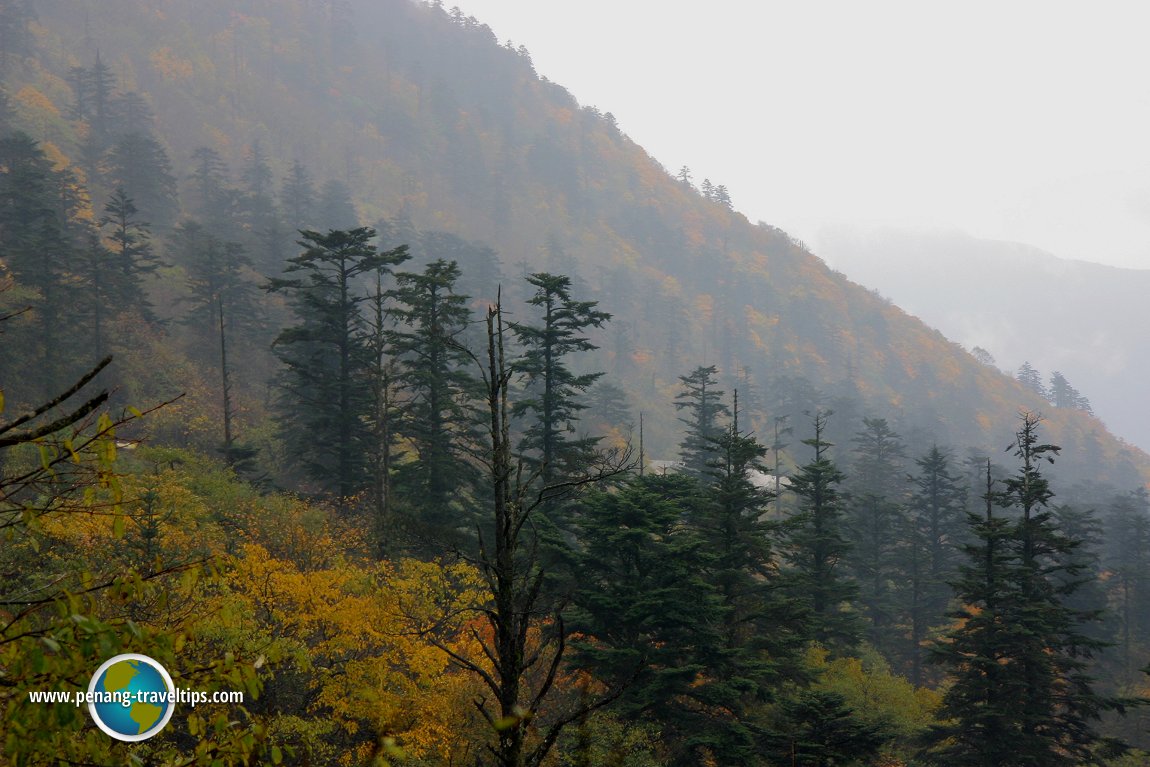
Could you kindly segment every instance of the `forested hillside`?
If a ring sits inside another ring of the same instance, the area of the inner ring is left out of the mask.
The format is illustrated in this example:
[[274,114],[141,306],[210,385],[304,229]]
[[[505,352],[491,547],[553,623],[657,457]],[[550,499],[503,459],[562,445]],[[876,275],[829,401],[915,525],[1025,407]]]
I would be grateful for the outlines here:
[[[745,220],[720,181],[668,173],[601,112],[534,74],[529,53],[438,2],[399,0],[0,0],[0,532],[0,700],[5,714],[0,764],[117,764],[674,765],[1145,764],[1145,719],[1138,711],[1150,649],[1150,457],[1115,438],[1084,408],[1053,403],[837,273],[777,228]],[[246,691],[246,702],[178,712],[166,731],[137,745],[107,740],[77,707],[32,704],[30,691],[83,688],[100,662],[124,651],[161,660],[183,686]]]
[[[94,174],[93,209],[97,213],[117,183],[142,185],[128,191],[153,229],[174,225],[178,203],[187,214],[210,215],[201,185],[212,172],[242,199],[209,225],[221,239],[245,238],[258,275],[272,276],[294,249],[294,229],[333,223],[340,194],[350,194],[358,223],[397,230],[444,231],[493,248],[497,259],[465,269],[472,297],[491,296],[495,284],[539,268],[570,275],[615,318],[597,337],[606,379],[627,389],[634,411],[645,410],[653,454],[671,455],[679,427],[666,407],[682,375],[699,365],[716,365],[728,389],[758,390],[758,401],[747,400],[748,415],[761,431],[770,417],[802,411],[786,404],[818,390],[824,405],[847,398],[919,435],[945,434],[954,445],[987,447],[1008,438],[1010,420],[1020,407],[1039,408],[1043,403],[977,363],[945,339],[836,275],[779,230],[747,222],[709,180],[674,179],[615,127],[611,116],[578,104],[565,90],[534,75],[527,51],[500,46],[484,25],[437,7],[397,0],[377,3],[117,3],[37,2],[24,46],[35,46],[35,56],[7,56],[10,97],[18,124],[65,158],[85,178]],[[1114,443],[1096,423],[1071,413],[1048,412],[1048,428],[1061,443],[1091,448],[1069,453],[1063,471],[1130,482],[1147,472],[1146,456]],[[148,180],[148,151],[121,148],[133,168],[94,158],[122,137],[150,132],[167,153],[169,181]],[[283,198],[292,172],[305,173],[326,196],[307,213]],[[102,113],[113,92],[134,94],[119,116]],[[77,69],[92,71],[98,60],[106,72],[76,93]],[[95,120],[77,121],[93,109]]]

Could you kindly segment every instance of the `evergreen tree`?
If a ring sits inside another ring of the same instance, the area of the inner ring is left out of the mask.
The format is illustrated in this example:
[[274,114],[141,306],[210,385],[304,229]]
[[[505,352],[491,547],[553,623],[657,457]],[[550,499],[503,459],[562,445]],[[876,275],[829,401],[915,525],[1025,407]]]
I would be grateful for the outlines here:
[[[284,237],[277,212],[273,195],[273,174],[258,139],[250,145],[241,176],[242,186],[239,199],[241,206],[239,211],[246,241],[254,259],[261,268],[272,270],[278,267],[282,259],[280,240]],[[348,228],[356,226],[354,221]]]
[[961,606],[951,616],[961,622],[959,629],[952,630],[945,640],[932,647],[932,660],[948,668],[955,680],[945,693],[940,713],[948,719],[932,730],[933,750],[930,755],[937,764],[961,767],[1002,767],[1025,764],[1014,756],[1017,722],[1011,720],[1017,685],[1010,663],[1015,629],[1009,618],[1017,597],[1017,561],[1011,545],[1014,532],[1010,520],[993,514],[997,498],[988,460],[986,464],[985,516],[967,515],[974,542],[964,548],[969,563],[960,568],[960,576],[953,586]]
[[240,193],[230,185],[227,166],[216,150],[206,147],[199,147],[192,154],[193,168],[190,183],[192,193],[191,210],[195,218],[211,228],[217,237],[224,241],[241,241],[243,233],[239,220],[239,204]]
[[0,253],[16,285],[28,292],[29,315],[10,331],[15,335],[35,334],[35,340],[15,342],[13,347],[35,350],[24,362],[25,368],[19,378],[30,387],[24,394],[39,399],[61,389],[73,360],[88,358],[90,354],[83,351],[88,339],[82,330],[81,315],[86,304],[81,298],[75,275],[82,270],[73,235],[82,191],[70,173],[56,170],[36,141],[20,132],[0,140]]
[[755,485],[751,473],[761,472],[767,449],[748,434],[739,432],[736,395],[732,425],[715,443],[720,458],[707,470],[710,478],[704,497],[688,518],[698,529],[710,561],[705,563],[707,580],[715,587],[722,611],[719,615],[722,647],[706,672],[714,687],[713,696],[732,716],[722,728],[727,737],[716,739],[710,749],[719,762],[725,764],[747,759],[742,738],[751,739],[750,712],[756,705],[782,688],[784,682],[804,679],[802,653],[808,638],[803,607],[780,590],[778,558],[771,545],[778,525],[766,518],[774,494]]
[[454,262],[434,261],[422,273],[400,272],[395,275],[396,286],[387,296],[396,303],[393,313],[400,327],[392,332],[391,349],[398,362],[398,383],[407,399],[402,406],[402,433],[411,444],[417,459],[398,466],[396,479],[420,516],[419,526],[425,536],[472,530],[474,520],[466,505],[477,475],[465,456],[469,444],[473,442],[475,425],[474,402],[476,381],[466,369],[471,357],[457,339],[470,321],[467,297],[454,292],[460,271]]
[[716,441],[723,433],[724,427],[719,422],[720,417],[729,416],[731,412],[722,401],[724,392],[717,389],[717,370],[715,366],[704,367],[699,366],[688,375],[678,377],[684,388],[676,396],[674,404],[677,411],[686,411],[686,417],[678,418],[686,427],[686,432],[680,446],[680,455],[685,473],[696,478],[704,477],[709,465],[718,459],[716,451]]
[[235,337],[240,329],[254,325],[258,319],[253,285],[242,277],[242,270],[252,263],[239,243],[224,243],[214,237],[195,221],[182,222],[173,235],[176,253],[186,272],[190,306],[184,321],[199,332],[204,349],[215,348],[211,356],[218,366],[220,385],[222,438],[221,451],[228,465],[242,467],[255,453],[238,442],[235,425],[235,408],[232,392],[234,367],[229,364],[229,351],[235,350]]
[[608,428],[620,428],[625,432],[632,428],[634,423],[632,412],[624,389],[611,381],[600,379],[588,390],[587,403],[587,409],[591,420]]
[[1135,679],[1137,650],[1150,645],[1150,498],[1144,488],[1114,497],[1109,504],[1105,524],[1107,540],[1109,544],[1105,559],[1107,567],[1113,574],[1108,583],[1119,622],[1118,636],[1124,679],[1128,684]]
[[767,740],[767,752],[772,764],[812,767],[844,767],[873,764],[883,745],[891,739],[891,734],[885,726],[864,721],[850,708],[842,695],[826,690],[803,690],[784,701],[773,724],[773,733]]
[[924,643],[931,627],[941,625],[951,594],[950,583],[956,574],[957,561],[961,544],[965,537],[965,511],[966,495],[964,478],[950,474],[950,457],[936,446],[916,461],[918,473],[911,477],[912,490],[909,502],[909,538],[903,558],[908,590],[905,600],[909,639],[910,679],[917,687],[923,683]]
[[580,500],[575,517],[577,546],[569,553],[572,581],[581,586],[573,595],[569,626],[581,639],[573,644],[575,664],[622,693],[616,704],[623,718],[656,722],[668,753],[668,765],[699,765],[721,740],[739,752],[740,762],[749,758],[746,727],[731,717],[729,691],[708,672],[719,664],[724,645],[720,629],[725,612],[716,586],[707,578],[712,556],[696,527],[682,523],[702,500],[699,482],[683,475],[650,475],[633,479],[616,492],[593,492]]
[[[291,229],[307,228],[315,224],[317,195],[312,177],[298,159],[293,162],[291,169],[282,184],[279,197],[279,202],[282,213]],[[379,229],[384,248],[390,244],[385,232]]]
[[280,378],[280,395],[277,404],[279,429],[290,460],[323,490],[334,493],[341,503],[365,487],[367,479],[364,469],[369,432],[364,422],[370,406],[365,380],[371,364],[362,342],[364,321],[358,306],[367,298],[358,289],[358,281],[384,263],[387,257],[370,244],[376,233],[368,227],[349,230],[331,230],[325,234],[308,230],[301,232],[303,253],[290,259],[284,274],[295,276],[271,280],[267,289],[287,295],[298,324],[281,331],[273,346],[285,368]]
[[400,418],[397,362],[391,355],[391,337],[392,309],[388,303],[389,296],[384,287],[385,281],[390,279],[394,269],[410,258],[406,246],[400,246],[386,252],[386,261],[374,271],[374,286],[368,298],[365,325],[364,343],[368,353],[371,400],[367,423],[372,434],[368,449],[368,466],[371,478],[370,495],[375,522],[374,527],[377,550],[381,556],[386,553],[393,523],[392,470],[394,452],[398,444]]
[[1047,396],[1046,390],[1043,384],[1041,374],[1031,366],[1029,362],[1024,362],[1018,371],[1016,378],[1025,388],[1043,397]]
[[522,324],[514,326],[515,333],[524,350],[523,356],[515,366],[526,378],[526,396],[516,406],[516,415],[532,414],[519,449],[538,458],[542,483],[550,484],[558,478],[577,475],[585,471],[596,443],[596,438],[572,438],[566,435],[575,432],[580,412],[587,407],[578,399],[603,373],[574,374],[570,368],[570,358],[574,353],[591,351],[598,348],[583,335],[589,327],[602,327],[611,315],[598,310],[596,302],[574,300],[570,293],[570,279],[566,276],[535,272],[526,279],[537,290],[528,303],[541,313],[538,325]]
[[[1100,740],[1093,726],[1103,712],[1119,704],[1095,693],[1086,665],[1103,643],[1084,634],[1083,624],[1097,616],[1071,608],[1068,602],[1082,582],[1074,553],[1082,544],[1059,529],[1048,503],[1054,496],[1038,467],[1042,460],[1052,461],[1060,448],[1039,442],[1037,416],[1027,413],[1016,436],[1013,453],[1020,463],[1017,473],[1004,479],[1004,490],[994,493],[988,465],[985,518],[971,518],[977,543],[966,550],[971,561],[955,586],[963,607],[954,614],[962,621],[936,649],[936,658],[950,669],[955,679],[944,698],[943,713],[950,721],[937,729],[935,756],[940,764],[1006,767],[1075,765],[1092,759],[1092,747]],[[993,517],[994,505],[1015,511],[1016,519]]]
[[790,477],[789,490],[797,497],[797,509],[790,516],[784,529],[784,555],[790,566],[787,587],[789,595],[800,604],[809,615],[811,637],[826,646],[848,647],[857,642],[860,629],[858,617],[846,606],[856,598],[857,586],[844,575],[842,565],[851,552],[851,545],[847,540],[843,504],[838,487],[845,477],[826,453],[833,445],[823,439],[830,411],[818,411],[813,418],[814,437],[802,442],[814,449],[814,458]]
[[337,180],[329,180],[322,188],[318,202],[318,216],[323,227],[340,229],[358,226],[358,215],[351,197],[351,193],[346,184]]
[[168,156],[162,145],[150,134],[143,132],[131,132],[120,137],[110,150],[106,159],[107,177],[110,184],[120,189],[135,202],[143,219],[163,231],[174,225],[178,212],[177,186]]
[[1054,371],[1050,379],[1050,384],[1047,390],[1047,398],[1057,407],[1062,408],[1082,410],[1089,413],[1093,412],[1089,400],[1073,387],[1059,371]]
[[850,564],[859,589],[859,602],[869,622],[868,640],[881,651],[890,654],[894,640],[892,626],[897,610],[901,577],[899,549],[903,546],[907,526],[904,507],[904,472],[905,448],[900,438],[882,418],[863,418],[864,430],[855,434],[853,451],[855,459],[849,485],[851,489],[849,526],[853,543]]
[[135,311],[147,321],[155,321],[154,313],[143,287],[143,277],[154,272],[160,263],[150,242],[150,230],[148,224],[139,218],[139,212],[133,201],[122,188],[117,188],[105,208],[98,225],[108,230],[109,249],[111,273],[104,279],[113,286],[109,294],[119,312]]

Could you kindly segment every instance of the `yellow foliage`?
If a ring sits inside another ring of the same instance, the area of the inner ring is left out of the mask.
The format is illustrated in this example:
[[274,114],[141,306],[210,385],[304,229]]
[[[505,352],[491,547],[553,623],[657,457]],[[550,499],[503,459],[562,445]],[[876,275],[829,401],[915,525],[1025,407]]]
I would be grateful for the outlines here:
[[154,50],[149,57],[150,62],[163,79],[171,81],[178,80],[188,80],[192,78],[195,72],[192,62],[177,56],[171,48],[165,46]]

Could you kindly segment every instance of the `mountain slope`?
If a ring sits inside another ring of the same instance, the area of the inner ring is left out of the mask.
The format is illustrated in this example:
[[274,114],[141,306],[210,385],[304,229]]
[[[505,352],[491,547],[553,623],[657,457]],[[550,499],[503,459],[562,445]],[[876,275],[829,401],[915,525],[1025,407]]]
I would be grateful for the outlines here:
[[[756,224],[676,179],[616,128],[610,115],[580,105],[563,88],[536,77],[526,51],[501,47],[487,27],[441,8],[398,0],[247,0],[238,3],[219,0],[46,0],[30,28],[36,54],[8,56],[5,79],[18,113],[15,121],[78,163],[85,137],[83,126],[65,115],[73,96],[66,77],[72,67],[90,65],[98,53],[123,85],[144,94],[181,178],[191,174],[193,149],[209,145],[238,168],[252,143],[259,140],[278,179],[299,159],[321,178],[339,178],[351,187],[364,223],[399,217],[422,229],[442,229],[493,245],[504,263],[504,282],[515,283],[524,268],[568,272],[616,318],[597,339],[603,350],[598,364],[628,389],[634,409],[646,410],[652,452],[671,455],[679,438],[672,402],[680,376],[699,364],[717,364],[727,388],[758,389],[762,403],[749,414],[762,434],[773,416],[857,399],[868,412],[892,418],[921,445],[938,438],[959,447],[1000,450],[1015,427],[1018,408],[1047,409],[1049,438],[1070,448],[1062,465],[1076,477],[1095,476],[1126,485],[1150,478],[1150,458],[1113,439],[1098,422],[1078,412],[1051,411],[1007,377],[976,362],[958,346],[865,289],[835,273],[783,232]],[[849,414],[842,413],[840,443],[857,429]],[[823,392],[816,402],[801,379]]]
[[[977,346],[987,349],[1008,372],[1014,372],[1026,360],[1047,376],[1059,370],[1090,399],[1095,413],[1114,430],[1141,447],[1150,446],[1150,413],[1132,405],[1143,397],[1141,382],[1150,377],[1150,363],[1142,352],[1150,314],[1143,297],[1150,292],[1150,272],[1061,259],[1037,249],[1014,243],[988,241],[955,234],[884,231],[861,232],[839,229],[821,235],[818,252],[851,277],[882,292],[904,308],[970,348]],[[1026,300],[1019,300],[1019,290],[1025,290]]]

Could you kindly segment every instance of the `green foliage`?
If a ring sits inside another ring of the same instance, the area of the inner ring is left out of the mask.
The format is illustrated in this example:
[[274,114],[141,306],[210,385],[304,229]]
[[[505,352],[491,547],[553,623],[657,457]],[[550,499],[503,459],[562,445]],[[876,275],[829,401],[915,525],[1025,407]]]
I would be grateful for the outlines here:
[[520,324],[514,327],[516,337],[524,349],[523,356],[514,365],[526,378],[526,394],[516,404],[516,415],[533,414],[520,443],[520,451],[538,457],[543,484],[549,484],[557,479],[577,476],[585,472],[598,439],[585,437],[573,439],[566,435],[576,431],[580,412],[587,407],[579,399],[603,373],[574,374],[569,357],[597,349],[583,334],[591,327],[602,327],[611,315],[595,308],[597,302],[573,300],[570,292],[571,278],[561,275],[537,272],[526,279],[537,290],[528,302],[541,314],[538,325]]
[[395,275],[396,286],[388,295],[397,305],[392,311],[398,326],[390,336],[391,354],[398,364],[397,382],[407,397],[401,408],[402,432],[412,445],[416,458],[397,467],[396,485],[409,497],[416,510],[416,534],[424,538],[449,533],[456,536],[473,531],[475,520],[467,505],[467,495],[472,492],[477,479],[475,467],[464,458],[469,444],[473,444],[477,421],[475,406],[478,383],[469,369],[472,359],[459,339],[471,318],[466,297],[454,292],[460,272],[455,262],[433,261],[421,273],[400,272]]
[[299,468],[323,490],[345,500],[364,488],[365,445],[370,436],[363,420],[370,406],[367,388],[363,384],[371,364],[363,342],[364,320],[358,307],[367,297],[357,286],[361,276],[402,258],[402,251],[377,252],[370,242],[376,233],[367,227],[343,231],[301,231],[303,253],[291,259],[284,274],[300,276],[271,279],[268,290],[287,294],[298,324],[283,330],[274,344],[285,369],[280,381],[281,392],[277,408],[281,432],[291,463]]
[[719,459],[715,450],[716,440],[723,434],[724,426],[718,421],[722,416],[730,417],[730,410],[722,401],[723,391],[717,389],[717,369],[714,365],[706,367],[699,366],[688,375],[678,377],[683,388],[675,398],[674,406],[677,411],[686,411],[686,416],[679,419],[687,428],[680,446],[680,455],[685,473],[696,478],[702,478],[711,464]]
[[814,460],[802,466],[790,478],[789,490],[798,498],[798,508],[789,517],[784,528],[783,552],[790,569],[787,574],[787,591],[809,614],[811,638],[829,647],[848,648],[858,641],[861,621],[850,605],[857,593],[857,585],[844,573],[844,562],[852,547],[846,536],[843,504],[838,487],[845,477],[826,454],[832,445],[822,439],[830,412],[817,412],[813,420],[815,436],[802,442],[814,449]]
[[[1060,529],[1048,505],[1054,494],[1039,469],[1040,460],[1051,460],[1060,448],[1038,441],[1038,418],[1027,412],[1016,435],[1014,454],[1021,464],[1016,474],[1005,478],[1003,491],[995,492],[988,472],[985,517],[969,517],[977,543],[966,548],[969,560],[956,587],[962,607],[953,614],[961,622],[936,649],[936,659],[947,666],[956,679],[945,695],[941,712],[948,720],[935,730],[933,755],[944,765],[1073,765],[1090,758],[1097,740],[1096,723],[1104,711],[1120,706],[1119,701],[1095,693],[1088,663],[1103,643],[1084,634],[1082,625],[1096,616],[1073,609],[1067,601],[1083,583],[1077,577],[1082,565],[1069,556],[1083,544]],[[994,505],[1015,510],[1017,519],[993,516]]]

